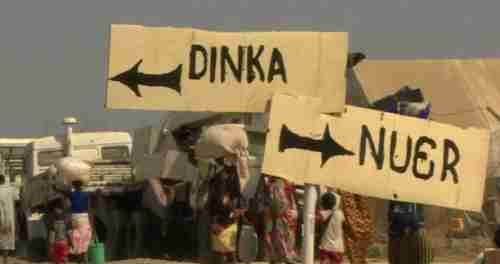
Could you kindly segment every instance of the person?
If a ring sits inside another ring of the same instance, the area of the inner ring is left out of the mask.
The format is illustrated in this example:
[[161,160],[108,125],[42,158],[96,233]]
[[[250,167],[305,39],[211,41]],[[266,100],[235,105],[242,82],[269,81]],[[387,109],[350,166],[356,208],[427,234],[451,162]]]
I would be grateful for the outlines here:
[[61,201],[53,210],[53,214],[54,216],[51,222],[49,232],[50,257],[55,264],[62,264],[67,262],[67,258],[69,254],[69,234],[67,231],[67,227],[69,223],[68,218]]
[[345,246],[345,254],[351,263],[356,264],[366,264],[367,262],[368,249],[372,244],[375,232],[371,215],[370,214],[367,199],[360,195],[338,190],[338,192],[341,197],[341,205],[345,218],[345,224],[343,225]]
[[330,190],[320,197],[320,209],[319,209],[316,217],[319,227],[319,241],[318,245],[320,264],[335,264],[342,263],[343,259],[344,249],[343,225],[345,220],[343,213],[339,207],[340,201],[340,196]]
[[[397,264],[402,263],[406,264],[417,263],[430,263],[432,260],[432,248],[426,235],[424,223],[424,215],[423,206],[415,203],[411,203],[396,201],[389,202],[389,245],[388,249],[389,260],[391,264]],[[402,101],[404,100],[397,101],[396,113],[421,119],[429,119],[431,111],[431,104],[420,98],[420,102]]]
[[297,205],[295,197],[295,188],[291,183],[284,179],[276,177],[266,177],[268,180],[267,186],[270,200],[270,204],[267,206],[265,216],[265,229],[264,237],[266,245],[266,255],[271,263],[283,262],[288,263],[293,263],[297,262],[296,239],[296,235],[298,227],[298,214]]
[[[500,249],[500,228],[498,228],[495,232],[493,240],[494,246],[497,248],[495,249]],[[473,264],[486,264],[485,252],[486,250],[479,254],[473,262]]]
[[389,238],[388,255],[390,264],[400,264],[407,263],[406,259],[411,257],[407,256],[412,252],[407,252],[406,247],[409,247],[409,243],[416,240],[416,235],[423,235],[422,233],[424,229],[424,218],[422,206],[417,204],[397,201],[389,201],[389,233],[388,231]]
[[215,161],[223,168],[210,180],[210,187],[208,201],[208,206],[210,217],[210,230],[212,241],[211,246],[217,258],[222,259],[226,262],[236,262],[236,249],[237,223],[239,219],[245,211],[246,206],[246,202],[241,193],[241,188],[238,173],[236,167],[231,164],[224,161],[223,157]]
[[90,225],[90,221],[88,212],[89,208],[89,193],[83,191],[83,182],[78,180],[72,182],[73,188],[70,199],[71,201],[72,225],[72,229],[70,232],[71,243],[72,247],[71,252],[74,255],[78,257],[80,262],[87,261],[86,255],[92,236],[92,230]]
[[15,250],[16,235],[15,220],[15,211],[14,206],[17,195],[15,189],[8,184],[7,180],[5,175],[0,174],[0,248],[3,258],[3,263],[6,264],[8,263],[8,256],[10,252]]

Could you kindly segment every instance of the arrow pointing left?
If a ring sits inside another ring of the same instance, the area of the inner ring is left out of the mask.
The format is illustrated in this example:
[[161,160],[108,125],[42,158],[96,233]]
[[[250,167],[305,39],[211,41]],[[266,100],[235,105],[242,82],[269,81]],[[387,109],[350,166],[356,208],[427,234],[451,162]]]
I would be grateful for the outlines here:
[[323,135],[322,139],[315,139],[298,135],[292,131],[284,124],[283,124],[281,129],[279,143],[279,152],[283,152],[287,149],[299,149],[312,151],[321,153],[321,163],[320,167],[323,167],[326,162],[331,158],[338,156],[344,156],[342,155],[351,156],[355,154],[341,145],[333,139],[330,133],[328,123],[326,126]]
[[143,60],[141,59],[131,68],[125,72],[121,73],[110,79],[112,81],[116,81],[121,83],[127,86],[131,90],[132,90],[137,97],[143,97],[139,89],[139,85],[148,86],[153,86],[164,87],[169,88],[175,91],[179,94],[181,94],[181,88],[180,84],[182,73],[182,64],[178,65],[176,69],[170,72],[163,74],[147,74],[139,72],[139,67]]

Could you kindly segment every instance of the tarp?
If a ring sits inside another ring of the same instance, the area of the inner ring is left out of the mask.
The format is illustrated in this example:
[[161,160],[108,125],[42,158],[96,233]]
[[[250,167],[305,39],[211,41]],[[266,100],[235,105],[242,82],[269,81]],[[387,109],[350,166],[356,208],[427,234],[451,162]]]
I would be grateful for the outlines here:
[[492,128],[500,123],[493,113],[500,115],[500,59],[438,60],[371,60],[367,59],[358,65],[355,70],[362,86],[369,99],[373,101],[395,92],[405,85],[422,89],[425,99],[432,104],[431,119],[441,122],[463,127],[474,126],[480,128]]

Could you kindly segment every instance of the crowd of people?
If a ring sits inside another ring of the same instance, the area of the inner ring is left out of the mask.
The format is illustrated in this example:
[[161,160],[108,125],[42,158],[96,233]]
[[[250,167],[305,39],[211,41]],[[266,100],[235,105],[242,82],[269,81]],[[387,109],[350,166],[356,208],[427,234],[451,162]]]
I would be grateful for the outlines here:
[[[225,166],[211,178],[206,207],[202,207],[200,213],[208,216],[205,220],[198,223],[205,228],[205,232],[199,232],[198,242],[200,243],[201,263],[229,263],[238,261],[238,251],[249,250],[244,248],[238,248],[238,226],[250,221],[256,232],[258,240],[263,242],[263,249],[259,257],[273,263],[285,263],[289,264],[301,262],[300,255],[301,245],[298,240],[301,235],[301,211],[297,202],[295,186],[285,179],[264,175],[253,199],[246,201],[240,191],[238,177],[233,168]],[[316,215],[316,258],[323,264],[343,263],[348,260],[352,263],[367,263],[368,251],[374,240],[375,232],[366,197],[327,187],[318,200]],[[388,214],[389,226],[388,235],[390,239],[388,250],[390,263],[430,263],[432,256],[431,246],[425,233],[423,207],[417,204],[394,201],[390,203]],[[259,256],[259,251],[253,253]]]
[[[86,255],[92,236],[92,231],[89,214],[89,194],[82,190],[83,181],[72,181],[72,188],[68,186],[59,190],[64,196],[55,200],[49,201],[47,214],[44,220],[48,234],[48,255],[52,262],[56,264],[66,263],[71,255],[75,256],[76,260],[82,263],[87,261]],[[7,264],[8,255],[14,251],[18,240],[16,237],[16,211],[14,205],[17,194],[16,190],[7,183],[5,175],[0,175],[0,248],[3,254],[3,263]]]

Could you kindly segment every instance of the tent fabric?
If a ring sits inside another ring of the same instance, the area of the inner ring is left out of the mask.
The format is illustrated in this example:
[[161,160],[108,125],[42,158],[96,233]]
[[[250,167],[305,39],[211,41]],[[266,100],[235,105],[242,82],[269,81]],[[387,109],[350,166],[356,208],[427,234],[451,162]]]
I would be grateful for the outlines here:
[[500,59],[483,59],[451,60],[366,60],[359,64],[355,70],[364,91],[369,99],[373,101],[395,92],[403,86],[408,86],[422,89],[425,98],[434,107],[430,118],[439,122],[451,124],[462,127],[468,127],[491,128],[500,125],[500,121],[494,114],[500,114]]
[[346,91],[346,104],[361,107],[366,107],[366,108],[370,107],[370,103],[363,89],[355,71],[353,69],[349,68],[346,73],[346,80],[347,78],[346,86],[347,84]]

